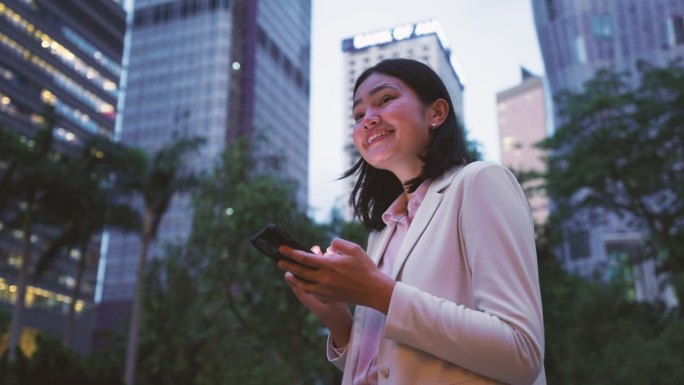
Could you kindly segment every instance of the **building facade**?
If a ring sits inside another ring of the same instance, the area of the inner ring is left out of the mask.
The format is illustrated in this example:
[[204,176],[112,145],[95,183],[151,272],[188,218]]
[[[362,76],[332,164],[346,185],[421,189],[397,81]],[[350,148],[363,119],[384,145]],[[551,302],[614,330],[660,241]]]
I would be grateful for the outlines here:
[[[684,0],[532,0],[533,10],[538,37],[552,96],[564,90],[577,91],[601,68],[609,68],[628,72],[635,75],[638,62],[645,61],[654,65],[665,65],[677,58],[684,58]],[[563,263],[568,270],[587,276],[599,273],[609,277],[620,265],[616,260],[636,253],[645,236],[637,229],[630,228],[615,216],[581,211],[564,225],[565,242],[560,250]],[[648,300],[661,299],[672,304],[674,300],[671,289],[661,290],[662,285],[656,277],[654,262],[635,265],[632,272],[635,279],[634,298]],[[561,120],[556,114],[555,119],[557,123]]]
[[[113,139],[125,27],[125,13],[120,4],[112,0],[94,0],[90,1],[66,0],[58,2],[46,0],[0,0],[0,125],[19,133],[29,141],[40,128],[45,127],[45,112],[54,108],[54,136],[60,148],[66,151],[76,147],[91,135],[101,135]],[[36,281],[30,281],[26,296],[26,308],[23,319],[24,333],[33,334],[43,330],[62,337],[73,288],[76,283],[76,266],[81,256],[75,249],[66,255],[60,257],[45,275]],[[5,226],[0,217],[0,304],[9,309],[16,300],[21,231]],[[97,262],[86,269],[79,297],[76,302],[77,315],[73,347],[84,352],[89,348]],[[45,243],[43,234],[37,231],[32,237],[33,263]]]
[[[516,171],[531,172],[542,172],[546,169],[543,158],[544,152],[534,145],[546,138],[548,117],[546,105],[546,94],[543,78],[532,74],[523,68],[521,71],[522,75],[522,82],[518,85],[502,91],[496,94],[500,145],[501,163],[508,168]],[[545,223],[548,217],[548,200],[543,192],[534,189],[539,186],[539,180],[531,180],[523,183],[523,187],[526,191],[535,223],[540,224]]]
[[[187,160],[188,167],[197,170],[212,168],[225,148],[237,137],[247,135],[251,140],[257,169],[296,183],[296,200],[304,210],[308,199],[308,151],[311,0],[137,0],[130,26],[130,47],[127,76],[127,85],[120,136],[122,142],[134,144],[152,152],[174,139],[199,136],[207,139],[201,150]],[[102,290],[98,294],[98,329],[117,329],[127,318],[127,311],[134,296],[140,245],[138,235],[112,232],[108,236],[106,259],[101,265]],[[190,198],[185,194],[174,198],[160,225],[157,239],[150,249],[151,257],[158,256],[164,243],[183,243],[190,234],[192,216]]]
[[665,64],[684,54],[684,3],[680,0],[533,0],[532,4],[538,37],[552,96],[563,90],[579,90],[585,81],[591,78],[598,69],[606,67],[635,72],[637,61],[642,60],[655,64]]
[[[408,58],[420,61],[428,65],[438,74],[445,84],[450,95],[458,118],[463,124],[463,96],[464,86],[462,74],[456,60],[452,56],[448,43],[441,24],[435,20],[426,20],[420,22],[402,25],[391,28],[361,34],[347,38],[342,41],[344,81],[344,90],[346,97],[346,103],[343,111],[349,129],[343,132],[350,132],[355,123],[352,114],[353,89],[356,79],[366,69],[385,59],[394,58]],[[347,159],[346,163],[348,167],[353,166],[360,157],[355,149],[350,135],[345,135],[344,140]],[[346,204],[343,213],[349,219],[352,214]]]

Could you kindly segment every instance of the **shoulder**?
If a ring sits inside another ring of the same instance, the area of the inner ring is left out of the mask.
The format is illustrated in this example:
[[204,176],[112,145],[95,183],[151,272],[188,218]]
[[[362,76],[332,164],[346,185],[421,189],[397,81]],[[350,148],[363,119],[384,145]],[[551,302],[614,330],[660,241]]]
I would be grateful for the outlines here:
[[501,165],[497,163],[489,161],[477,161],[470,163],[463,168],[463,177],[475,177],[482,173],[489,174],[494,174],[507,175],[512,173],[508,169]]
[[479,184],[483,183],[488,184],[499,182],[500,183],[512,183],[517,184],[517,181],[513,174],[506,168],[497,163],[489,161],[476,161],[463,166],[455,167],[447,171],[439,178],[435,181],[434,186],[436,190],[440,191],[453,186]]

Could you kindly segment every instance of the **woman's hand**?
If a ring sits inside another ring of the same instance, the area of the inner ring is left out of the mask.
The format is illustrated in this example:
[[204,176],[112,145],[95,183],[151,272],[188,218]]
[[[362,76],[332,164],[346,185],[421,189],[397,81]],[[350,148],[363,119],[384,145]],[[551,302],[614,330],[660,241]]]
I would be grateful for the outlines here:
[[296,250],[281,245],[280,252],[292,258],[296,263],[284,260],[278,261],[278,266],[292,274],[286,276],[288,283],[295,289],[303,293],[314,297],[319,303],[328,304],[336,302],[346,302],[374,308],[386,314],[388,309],[395,281],[380,271],[376,265],[359,245],[342,239],[334,239],[325,255]]
[[[309,309],[329,330],[335,346],[339,348],[346,346],[348,344],[351,332],[352,322],[352,315],[346,303],[342,302],[323,303],[313,295],[305,292],[296,285],[294,275],[288,271],[285,274],[285,281],[289,284],[298,300]],[[314,254],[321,255],[320,247],[314,246],[312,250]]]
[[317,316],[330,332],[334,345],[339,348],[346,346],[349,341],[353,321],[351,313],[346,303],[342,302],[338,302],[324,303],[318,300],[314,295],[308,294],[292,284],[293,274],[289,272],[285,272],[285,281],[290,285],[295,295],[313,314]]

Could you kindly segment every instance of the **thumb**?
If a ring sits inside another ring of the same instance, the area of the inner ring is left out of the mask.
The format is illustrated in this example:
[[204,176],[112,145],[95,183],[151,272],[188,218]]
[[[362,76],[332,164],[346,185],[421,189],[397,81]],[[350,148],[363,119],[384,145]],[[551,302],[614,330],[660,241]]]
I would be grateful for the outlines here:
[[365,253],[365,251],[357,244],[353,242],[343,239],[339,238],[334,238],[331,242],[331,247],[337,251],[343,253],[343,254],[354,255],[361,253]]

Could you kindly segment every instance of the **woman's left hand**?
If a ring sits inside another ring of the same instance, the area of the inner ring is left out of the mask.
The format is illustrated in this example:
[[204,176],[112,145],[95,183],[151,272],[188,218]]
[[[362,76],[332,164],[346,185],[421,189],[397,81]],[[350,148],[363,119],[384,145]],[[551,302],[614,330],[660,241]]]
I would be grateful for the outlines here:
[[303,291],[314,296],[324,303],[341,301],[374,308],[386,314],[388,308],[395,281],[383,273],[360,246],[347,240],[337,238],[332,241],[325,255],[319,255],[282,246],[280,251],[298,263],[294,263],[283,260],[279,261],[278,266],[282,269],[290,272],[295,276],[290,280],[290,284]]

